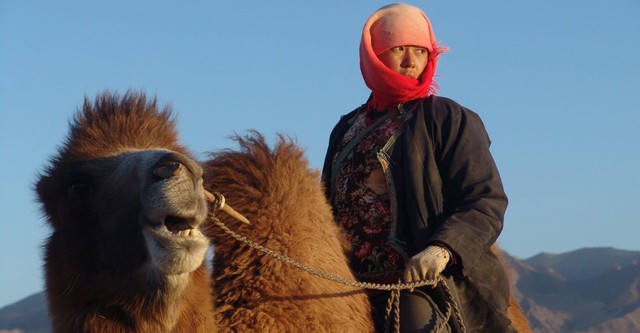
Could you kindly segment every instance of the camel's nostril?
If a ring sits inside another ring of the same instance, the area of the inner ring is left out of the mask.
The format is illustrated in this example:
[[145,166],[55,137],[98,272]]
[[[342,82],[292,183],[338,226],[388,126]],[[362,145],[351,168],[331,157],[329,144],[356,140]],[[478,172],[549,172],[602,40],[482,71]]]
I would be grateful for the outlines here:
[[180,170],[183,166],[181,163],[173,161],[166,161],[158,164],[156,166],[153,170],[154,175],[160,178],[169,178],[176,175]]

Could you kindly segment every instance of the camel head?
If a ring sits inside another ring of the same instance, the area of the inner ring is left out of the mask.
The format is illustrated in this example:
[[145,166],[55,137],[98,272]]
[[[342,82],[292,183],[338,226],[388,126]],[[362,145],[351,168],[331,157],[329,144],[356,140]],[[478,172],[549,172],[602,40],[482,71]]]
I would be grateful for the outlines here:
[[[178,143],[170,108],[158,109],[155,99],[149,102],[142,93],[127,93],[121,98],[114,94],[103,93],[92,103],[87,100],[72,122],[67,139],[38,181],[36,191],[53,232],[45,248],[47,267],[66,267],[65,271],[87,272],[104,276],[144,276],[148,279],[194,272],[202,264],[210,242],[198,229],[206,219],[208,209],[202,183],[202,168],[189,155],[186,149]],[[60,269],[49,269],[47,274],[61,274]],[[55,258],[65,258],[66,263]]]

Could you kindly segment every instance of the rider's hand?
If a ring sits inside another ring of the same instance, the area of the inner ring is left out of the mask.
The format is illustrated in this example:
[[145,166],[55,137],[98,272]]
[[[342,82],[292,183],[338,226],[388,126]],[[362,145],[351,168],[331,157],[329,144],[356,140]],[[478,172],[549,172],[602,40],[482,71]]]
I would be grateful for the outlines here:
[[430,245],[424,250],[418,253],[411,258],[407,264],[403,276],[404,282],[407,283],[416,282],[424,280],[435,280],[440,273],[444,270],[451,259],[451,253],[446,248],[435,245]]

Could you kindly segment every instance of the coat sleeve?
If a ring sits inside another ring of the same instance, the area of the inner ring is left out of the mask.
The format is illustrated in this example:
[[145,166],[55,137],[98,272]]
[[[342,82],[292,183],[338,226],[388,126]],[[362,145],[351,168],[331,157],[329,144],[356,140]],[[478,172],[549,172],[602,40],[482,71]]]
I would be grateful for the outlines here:
[[498,170],[489,149],[490,141],[482,121],[478,115],[454,102],[441,103],[446,110],[439,110],[439,106],[433,108],[434,130],[434,153],[442,182],[443,207],[444,211],[441,221],[430,241],[445,244],[458,258],[464,275],[468,274],[482,256],[488,252],[503,229],[504,215],[508,202]]

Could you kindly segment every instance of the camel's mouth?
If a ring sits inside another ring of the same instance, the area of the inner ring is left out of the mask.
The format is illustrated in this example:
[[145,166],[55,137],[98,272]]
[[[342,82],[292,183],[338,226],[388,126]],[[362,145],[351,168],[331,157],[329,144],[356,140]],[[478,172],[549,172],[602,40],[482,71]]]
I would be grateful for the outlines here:
[[200,223],[193,218],[187,218],[170,215],[164,218],[162,223],[152,225],[152,227],[155,231],[158,234],[168,238],[175,237],[180,237],[187,238],[192,237],[197,238],[204,237],[197,227]]
[[149,223],[147,227],[143,229],[143,233],[145,240],[153,265],[161,271],[167,274],[179,274],[191,272],[201,265],[205,257],[209,244],[209,239],[199,230],[200,220],[169,215],[163,218],[161,223]]
[[192,218],[183,218],[175,216],[167,216],[164,221],[164,227],[170,232],[178,236],[188,237],[192,236],[196,236],[196,233],[200,234],[199,233],[198,229],[192,226],[200,224]]

